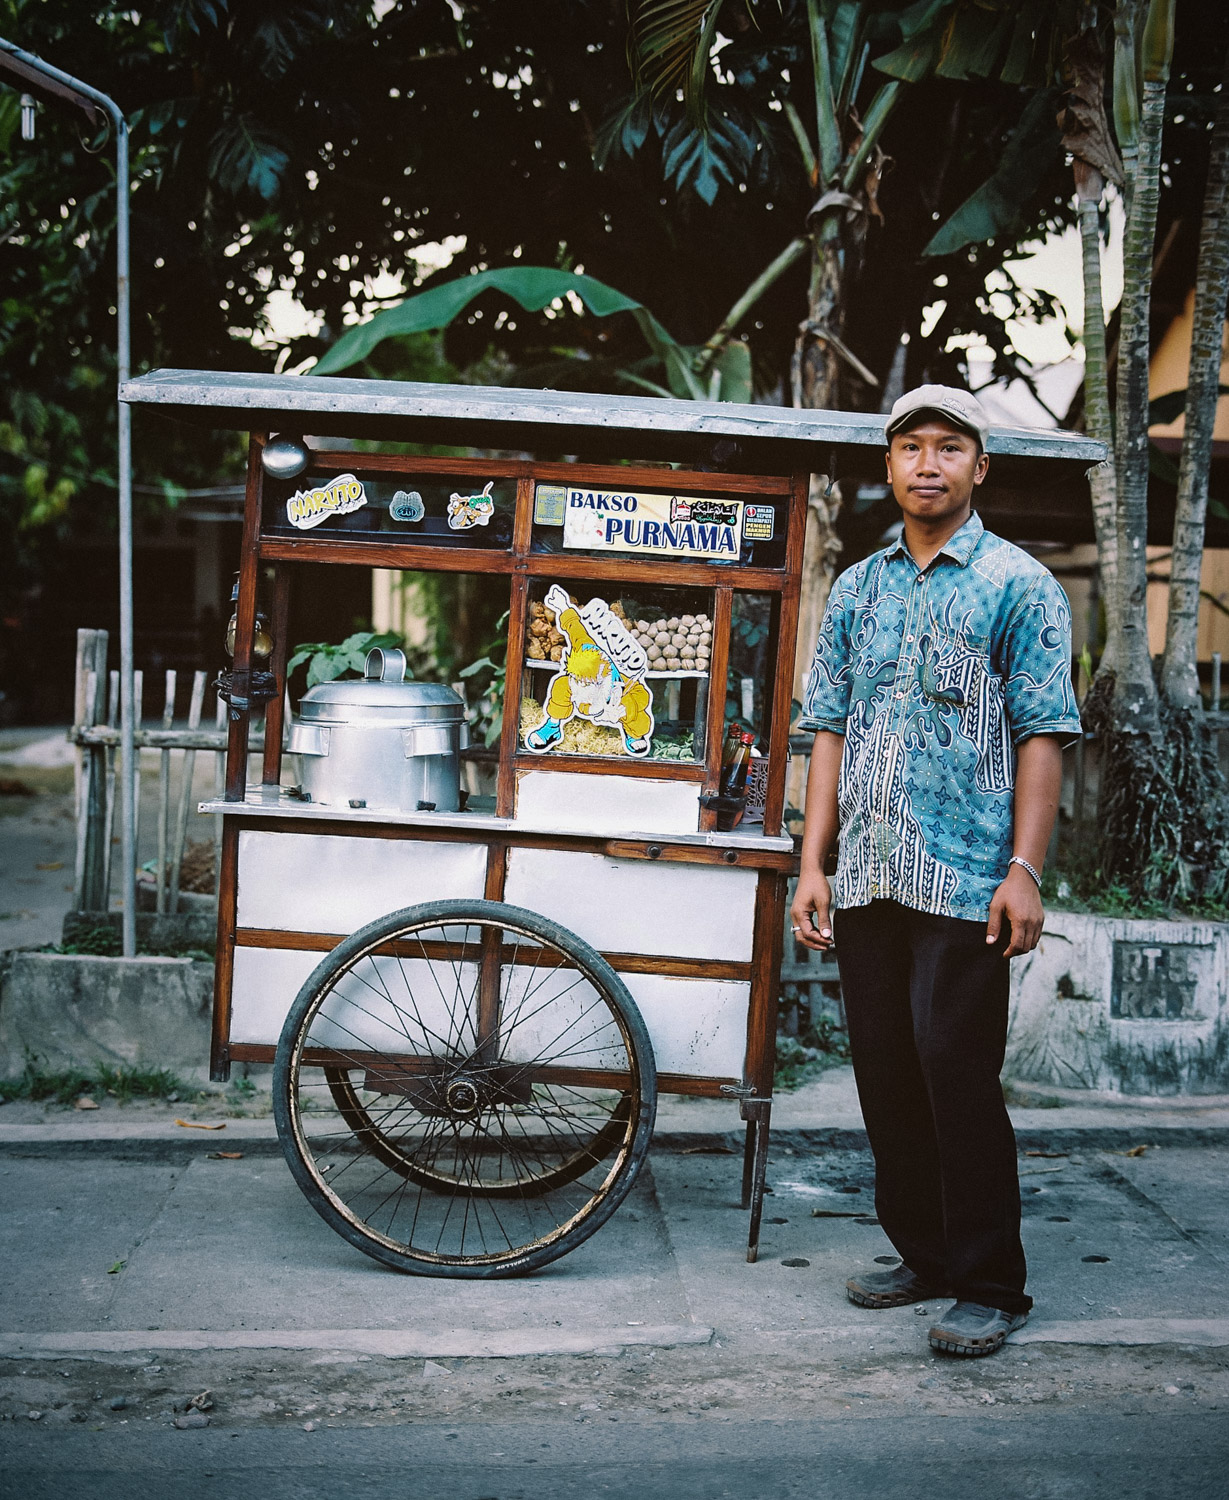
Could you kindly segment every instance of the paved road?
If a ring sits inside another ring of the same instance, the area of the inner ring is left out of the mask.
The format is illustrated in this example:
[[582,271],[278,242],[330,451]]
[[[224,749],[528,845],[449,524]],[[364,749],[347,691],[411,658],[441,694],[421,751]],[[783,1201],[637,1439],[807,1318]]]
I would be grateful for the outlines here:
[[795,1418],[732,1424],[621,1422],[617,1429],[560,1436],[554,1424],[419,1426],[315,1432],[134,1432],[132,1436],[24,1433],[1,1440],[8,1493],[26,1500],[87,1496],[92,1500],[162,1500],[191,1493],[193,1500],[232,1500],[235,1495],[259,1495],[261,1500],[369,1500],[374,1494],[405,1500],[643,1500],[658,1496],[676,1500],[773,1500],[805,1496],[809,1500],[1074,1500],[1170,1500],[1176,1493],[1206,1498],[1224,1494],[1229,1451],[1229,1425],[1208,1414],[1085,1412],[1078,1413],[815,1421],[802,1411]]
[[[223,1140],[242,1157],[216,1160],[217,1135],[66,1140],[54,1126],[12,1126],[0,1146],[0,1490],[5,1496],[132,1500],[392,1496],[399,1500],[561,1500],[573,1496],[842,1500],[1167,1500],[1225,1495],[1229,1440],[1229,1147],[1223,1130],[1155,1129],[1142,1156],[1131,1131],[1063,1131],[1021,1136],[1026,1236],[1039,1308],[993,1360],[958,1362],[928,1351],[925,1320],[908,1308],[868,1314],[844,1300],[843,1277],[890,1252],[870,1201],[871,1163],[860,1133],[783,1131],[774,1140],[762,1259],[745,1263],[736,1136],[663,1136],[626,1206],[591,1242],[538,1276],[503,1282],[432,1282],[392,1275],[333,1236],[304,1203],[261,1121],[237,1122]],[[193,1395],[209,1408],[208,1427],[183,1431],[172,1425]]]

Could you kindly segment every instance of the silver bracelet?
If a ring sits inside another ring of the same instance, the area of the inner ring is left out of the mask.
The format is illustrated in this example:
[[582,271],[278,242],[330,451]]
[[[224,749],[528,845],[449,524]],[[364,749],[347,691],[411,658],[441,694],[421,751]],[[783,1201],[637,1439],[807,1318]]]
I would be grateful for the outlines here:
[[1036,868],[1029,862],[1023,858],[1017,855],[1013,855],[1009,861],[1009,866],[1013,864],[1018,865],[1025,869],[1033,878],[1039,890],[1042,884],[1042,877]]

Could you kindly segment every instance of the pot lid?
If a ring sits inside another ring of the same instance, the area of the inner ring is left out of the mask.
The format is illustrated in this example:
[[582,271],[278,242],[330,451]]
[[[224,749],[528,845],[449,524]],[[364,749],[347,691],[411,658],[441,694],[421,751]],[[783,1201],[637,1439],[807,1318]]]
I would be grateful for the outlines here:
[[464,711],[464,702],[453,689],[445,684],[405,680],[406,657],[400,650],[374,648],[367,654],[364,678],[354,680],[336,680],[318,684],[309,689],[300,701],[300,712],[307,708],[309,717],[321,716],[331,708],[369,708],[434,710],[432,717],[459,717]]

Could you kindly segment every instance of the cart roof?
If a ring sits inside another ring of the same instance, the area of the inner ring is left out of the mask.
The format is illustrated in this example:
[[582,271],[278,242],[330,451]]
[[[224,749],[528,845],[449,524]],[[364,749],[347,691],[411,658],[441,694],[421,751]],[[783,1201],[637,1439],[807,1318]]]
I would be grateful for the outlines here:
[[[734,440],[741,450],[728,467],[782,473],[800,469],[833,475],[882,477],[883,417],[874,414],[558,391],[313,376],[161,369],[122,384],[121,399],[214,427],[301,432],[330,436],[532,452],[544,457],[567,453],[589,458],[664,458],[702,465],[719,439]],[[1106,456],[1104,445],[1080,434],[993,426],[987,443],[993,479],[1012,488],[1081,486],[1086,469]]]

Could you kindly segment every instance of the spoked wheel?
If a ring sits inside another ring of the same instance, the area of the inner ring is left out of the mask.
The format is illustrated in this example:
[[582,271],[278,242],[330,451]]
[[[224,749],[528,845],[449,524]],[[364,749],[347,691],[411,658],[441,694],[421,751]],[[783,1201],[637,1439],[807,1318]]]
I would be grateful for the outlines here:
[[603,1224],[629,1191],[649,1146],[656,1106],[655,1068],[648,1034],[633,1000],[609,964],[574,934],[537,914],[499,902],[437,901],[390,914],[355,933],[330,953],[303,986],[284,1023],[274,1069],[274,1115],[290,1168],[311,1203],[329,1224],[358,1248],[401,1271],[437,1276],[488,1277],[531,1271],[570,1251]]
[[393,1171],[423,1185],[447,1191],[462,1186],[472,1193],[490,1196],[518,1196],[528,1189],[539,1192],[571,1182],[605,1159],[615,1150],[625,1133],[632,1105],[632,1095],[625,1092],[597,1133],[577,1146],[575,1153],[554,1163],[526,1162],[526,1175],[514,1181],[476,1177],[466,1171],[460,1178],[452,1161],[426,1158],[413,1142],[407,1150],[397,1131],[387,1132],[378,1099],[373,1113],[363,1101],[350,1073],[342,1067],[327,1067],[322,1070],[335,1106],[355,1135]]

